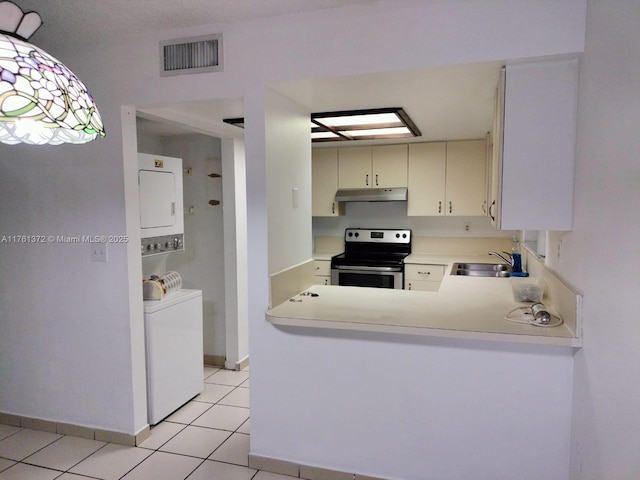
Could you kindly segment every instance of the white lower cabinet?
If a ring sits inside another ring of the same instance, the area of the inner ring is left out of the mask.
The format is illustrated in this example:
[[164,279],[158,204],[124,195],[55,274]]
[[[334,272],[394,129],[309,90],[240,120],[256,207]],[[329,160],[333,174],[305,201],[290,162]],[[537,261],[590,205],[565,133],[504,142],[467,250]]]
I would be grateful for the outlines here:
[[431,291],[438,291],[444,276],[446,265],[428,264],[405,264],[405,279],[404,281],[406,290]]
[[331,285],[331,260],[314,260],[315,269],[314,272],[314,281],[316,285]]

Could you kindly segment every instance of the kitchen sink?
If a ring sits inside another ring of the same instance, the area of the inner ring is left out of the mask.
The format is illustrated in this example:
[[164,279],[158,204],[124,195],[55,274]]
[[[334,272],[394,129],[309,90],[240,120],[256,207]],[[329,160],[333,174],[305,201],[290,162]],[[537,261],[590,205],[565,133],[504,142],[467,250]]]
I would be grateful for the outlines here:
[[504,264],[482,263],[454,263],[451,271],[451,275],[456,275],[478,277],[509,277],[511,273],[511,266]]

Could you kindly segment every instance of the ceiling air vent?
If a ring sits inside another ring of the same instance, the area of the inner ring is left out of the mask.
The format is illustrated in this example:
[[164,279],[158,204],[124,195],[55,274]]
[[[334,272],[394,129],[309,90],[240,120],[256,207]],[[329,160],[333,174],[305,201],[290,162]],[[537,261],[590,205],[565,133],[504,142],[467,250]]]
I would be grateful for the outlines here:
[[160,47],[161,65],[161,75],[163,76],[222,71],[223,67],[222,58],[222,34],[213,35],[183,39],[166,41],[161,43]]

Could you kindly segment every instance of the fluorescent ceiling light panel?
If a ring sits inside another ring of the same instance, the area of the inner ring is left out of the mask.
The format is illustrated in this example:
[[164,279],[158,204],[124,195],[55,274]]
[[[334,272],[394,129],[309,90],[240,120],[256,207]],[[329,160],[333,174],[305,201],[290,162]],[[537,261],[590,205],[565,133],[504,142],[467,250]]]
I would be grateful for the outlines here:
[[[317,113],[311,114],[311,138],[313,142],[331,141],[368,140],[374,139],[403,138],[421,136],[421,132],[401,107],[392,108],[340,111]],[[244,118],[223,119],[223,121],[244,129]]]
[[360,130],[346,130],[341,133],[351,137],[362,137],[366,136],[370,137],[379,136],[387,136],[391,135],[398,136],[409,137],[413,136],[409,129],[405,127],[395,127],[391,128],[366,129]]
[[398,116],[394,113],[375,114],[355,115],[349,116],[329,117],[318,119],[318,121],[324,125],[332,127],[345,127],[363,125],[386,125],[391,124],[402,125],[402,123]]
[[312,136],[312,141],[348,140],[388,138],[400,138],[421,136],[421,133],[403,109],[398,107],[392,108],[328,112],[311,114],[311,121],[317,126],[311,130],[315,132],[324,130],[333,132],[337,137],[317,136]]
[[312,132],[311,135],[312,140],[317,139],[323,139],[340,140],[341,138],[340,136],[332,132],[328,131],[318,131],[316,132]]

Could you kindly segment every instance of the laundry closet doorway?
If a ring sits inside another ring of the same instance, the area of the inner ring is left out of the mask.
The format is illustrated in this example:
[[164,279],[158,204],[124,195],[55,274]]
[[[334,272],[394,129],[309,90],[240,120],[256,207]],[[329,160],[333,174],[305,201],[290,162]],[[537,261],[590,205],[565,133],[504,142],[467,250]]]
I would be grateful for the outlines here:
[[242,234],[246,237],[246,199],[244,171],[244,150],[242,140],[197,133],[168,123],[138,115],[136,119],[137,152],[181,158],[183,166],[183,182],[184,250],[165,254],[146,256],[141,259],[143,278],[173,270],[181,275],[183,288],[203,290],[203,341],[204,363],[238,370],[248,364],[248,337],[246,325],[246,291],[246,243]]

